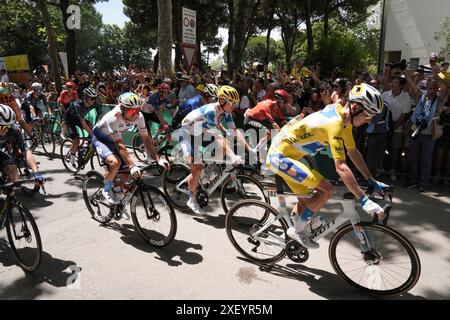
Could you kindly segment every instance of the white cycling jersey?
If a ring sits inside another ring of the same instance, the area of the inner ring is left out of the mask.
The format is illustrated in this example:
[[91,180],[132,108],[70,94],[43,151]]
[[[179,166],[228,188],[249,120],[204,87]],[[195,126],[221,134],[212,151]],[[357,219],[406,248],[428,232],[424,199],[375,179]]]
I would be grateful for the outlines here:
[[141,134],[148,134],[145,124],[144,116],[140,112],[136,120],[132,121],[125,120],[122,116],[121,110],[120,106],[116,106],[114,109],[105,114],[99,122],[95,125],[94,129],[97,128],[101,130],[101,132],[112,137],[114,139],[122,138],[121,137],[124,132],[128,131],[136,125],[137,125],[139,130]]

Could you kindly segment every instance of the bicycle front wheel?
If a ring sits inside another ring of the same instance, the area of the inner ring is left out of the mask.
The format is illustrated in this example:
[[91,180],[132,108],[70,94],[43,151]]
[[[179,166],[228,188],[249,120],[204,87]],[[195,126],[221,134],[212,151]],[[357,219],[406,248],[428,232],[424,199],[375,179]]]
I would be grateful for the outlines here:
[[357,289],[367,294],[378,296],[394,296],[402,294],[408,291],[414,287],[420,277],[421,267],[419,256],[414,248],[406,238],[391,228],[381,225],[371,225],[362,223],[373,251],[362,255],[358,239],[356,237],[352,225],[348,225],[338,230],[331,240],[329,247],[329,255],[330,261],[336,273],[348,283]]
[[225,224],[228,237],[235,248],[244,256],[252,261],[264,263],[274,263],[283,259],[286,255],[285,248],[288,239],[286,233],[288,227],[285,221],[281,219],[272,223],[259,235],[254,234],[259,230],[266,227],[266,223],[270,222],[270,219],[278,215],[278,211],[265,202],[252,200],[242,200],[230,208],[226,216]]
[[41,141],[44,152],[49,155],[52,156],[54,155],[56,146],[55,143],[55,139],[53,133],[50,129],[49,127],[43,127],[42,132]]
[[73,144],[73,143],[72,139],[65,139],[62,143],[60,149],[60,156],[64,166],[68,171],[74,173],[78,173],[80,170],[79,165],[78,167],[79,162],[78,155],[78,151],[74,156],[75,160],[73,166],[70,160],[70,151]]
[[259,182],[259,181],[252,177],[247,175],[236,175],[235,181],[231,176],[226,179],[223,184],[221,190],[221,195],[220,193],[222,207],[225,213],[228,213],[230,207],[237,202],[241,200],[248,199],[257,200],[265,202],[270,204],[270,199],[264,193],[264,188]]
[[133,222],[139,234],[150,244],[157,247],[163,247],[169,244],[174,239],[177,228],[177,222],[175,213],[166,195],[157,188],[143,184],[140,191],[139,189],[135,192],[131,201],[131,205],[130,209]]
[[21,205],[14,203],[12,203],[7,219],[6,227],[7,231],[7,234],[11,249],[18,263],[23,270],[30,272],[35,271],[39,266],[42,254],[42,244],[38,228],[32,215],[26,208]]

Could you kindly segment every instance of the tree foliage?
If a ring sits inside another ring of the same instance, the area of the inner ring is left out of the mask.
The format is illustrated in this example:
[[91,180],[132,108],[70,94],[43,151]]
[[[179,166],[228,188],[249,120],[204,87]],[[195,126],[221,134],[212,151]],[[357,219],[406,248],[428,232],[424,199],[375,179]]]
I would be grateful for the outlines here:
[[435,37],[436,41],[441,41],[443,44],[443,48],[442,46],[440,54],[450,60],[450,17],[447,17],[445,21],[442,23],[440,31],[436,32]]

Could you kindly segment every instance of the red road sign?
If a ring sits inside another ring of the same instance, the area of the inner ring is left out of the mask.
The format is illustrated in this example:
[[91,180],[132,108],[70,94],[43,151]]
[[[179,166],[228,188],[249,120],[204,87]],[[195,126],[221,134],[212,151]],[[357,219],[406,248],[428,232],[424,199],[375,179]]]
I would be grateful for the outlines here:
[[184,56],[186,64],[188,68],[188,71],[190,71],[192,67],[194,61],[198,50],[198,46],[193,44],[185,43],[181,43],[181,45],[180,46]]

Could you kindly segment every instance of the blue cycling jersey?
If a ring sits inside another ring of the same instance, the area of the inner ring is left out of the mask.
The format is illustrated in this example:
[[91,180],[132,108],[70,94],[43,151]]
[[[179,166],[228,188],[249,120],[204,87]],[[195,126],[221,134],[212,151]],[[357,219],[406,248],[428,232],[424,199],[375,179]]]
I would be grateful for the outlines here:
[[223,113],[219,114],[219,108],[222,108],[215,102],[203,106],[190,112],[182,121],[182,127],[186,130],[191,134],[196,136],[209,129],[218,128],[219,121],[223,124],[229,129],[235,129],[236,127],[233,120],[232,115],[228,113]]
[[145,113],[153,113],[160,110],[161,105],[168,105],[169,101],[166,99],[161,99],[159,93],[154,93],[154,94],[150,96],[147,100],[141,107],[141,111]]
[[196,96],[190,99],[180,106],[179,107],[178,111],[183,111],[183,112],[188,109],[191,111],[196,109],[202,106],[202,96],[200,95],[196,95]]

